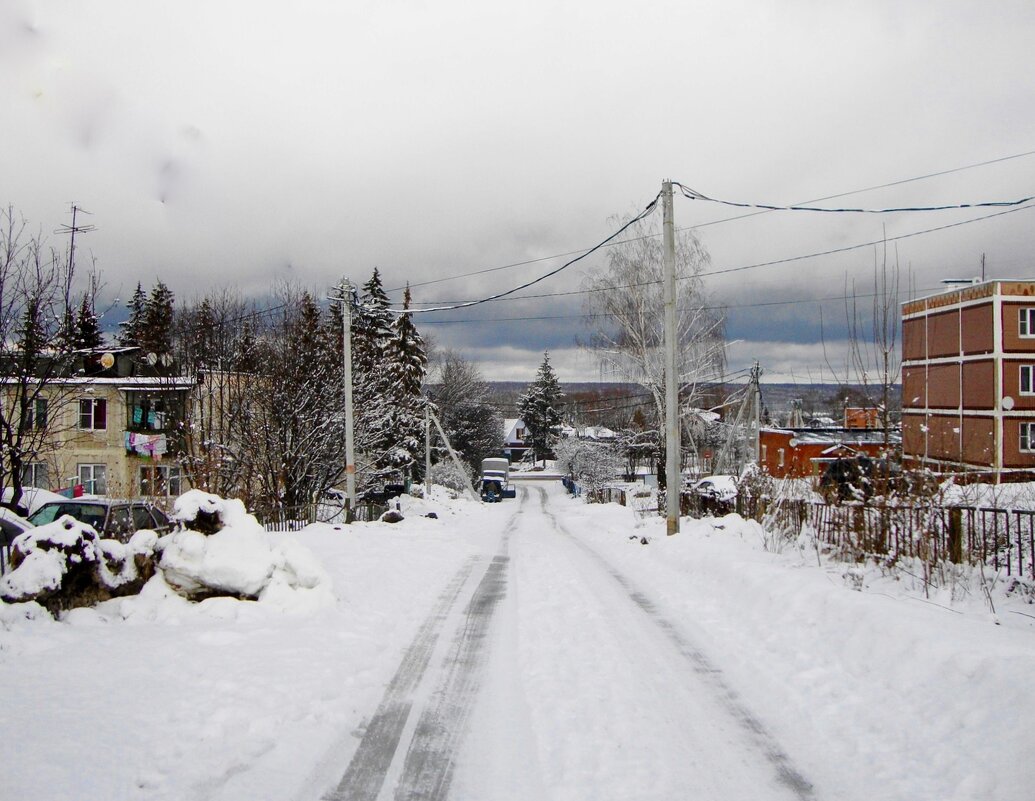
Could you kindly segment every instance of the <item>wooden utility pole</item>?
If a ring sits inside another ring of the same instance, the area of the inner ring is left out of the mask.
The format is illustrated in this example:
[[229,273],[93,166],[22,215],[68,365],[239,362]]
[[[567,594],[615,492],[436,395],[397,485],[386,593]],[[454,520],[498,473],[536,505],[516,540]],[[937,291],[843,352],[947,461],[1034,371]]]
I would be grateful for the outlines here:
[[665,179],[662,190],[664,263],[663,268],[665,364],[666,409],[665,417],[666,467],[666,503],[667,535],[673,535],[679,531],[680,497],[682,485],[678,404],[679,384],[676,303],[675,253],[672,182]]

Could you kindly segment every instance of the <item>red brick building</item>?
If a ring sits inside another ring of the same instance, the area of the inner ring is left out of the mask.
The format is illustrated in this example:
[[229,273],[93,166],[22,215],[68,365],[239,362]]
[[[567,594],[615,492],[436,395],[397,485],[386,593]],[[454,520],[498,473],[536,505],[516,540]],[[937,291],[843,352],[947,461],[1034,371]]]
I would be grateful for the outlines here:
[[1018,477],[1035,471],[1035,281],[994,280],[957,286],[929,297],[902,304],[903,457],[937,470],[964,470],[985,473],[996,479]]
[[[762,428],[759,433],[759,464],[771,475],[777,478],[794,477],[812,477],[821,475],[829,464],[838,458],[846,458],[862,454],[875,457],[884,455],[885,441],[883,430],[865,429],[818,429],[800,428],[770,429]],[[896,449],[900,441],[897,433],[888,437],[890,450]]]

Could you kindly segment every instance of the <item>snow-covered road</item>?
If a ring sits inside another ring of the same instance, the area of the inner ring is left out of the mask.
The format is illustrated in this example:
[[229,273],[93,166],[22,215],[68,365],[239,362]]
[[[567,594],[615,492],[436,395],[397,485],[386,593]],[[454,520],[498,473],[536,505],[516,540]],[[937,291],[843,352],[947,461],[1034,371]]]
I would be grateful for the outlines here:
[[697,799],[836,799],[840,801],[1027,801],[1035,781],[1027,730],[1035,714],[1035,618],[1024,598],[997,590],[998,626],[975,588],[961,584],[923,598],[899,576],[870,575],[861,593],[842,577],[845,567],[790,546],[783,555],[765,551],[763,530],[738,518],[684,520],[682,534],[666,538],[663,522],[614,505],[589,505],[567,496],[555,481],[522,481],[518,500],[484,506],[461,500],[404,501],[404,522],[312,527],[286,537],[310,549],[332,578],[334,593],[270,604],[215,598],[191,605],[154,580],[141,595],[74,611],[55,621],[20,605],[0,606],[0,741],[5,743],[0,799],[198,801],[361,799],[476,799],[480,801],[690,801]]
[[[549,488],[557,499],[556,483],[520,488],[518,506],[500,534],[495,556],[472,572],[468,563],[444,590],[404,657],[341,782],[325,799],[505,799],[752,799],[813,798],[810,785],[758,718],[748,710],[709,658],[631,582],[589,546],[574,538],[551,511]],[[457,588],[465,579],[471,585],[467,593]],[[431,658],[437,639],[444,643]]]

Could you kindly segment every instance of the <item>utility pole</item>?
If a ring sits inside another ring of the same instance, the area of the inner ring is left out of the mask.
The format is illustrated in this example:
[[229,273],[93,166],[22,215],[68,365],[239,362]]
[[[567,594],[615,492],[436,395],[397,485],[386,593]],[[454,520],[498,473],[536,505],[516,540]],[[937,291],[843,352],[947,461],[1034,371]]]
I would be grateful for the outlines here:
[[346,447],[346,491],[350,516],[356,513],[356,478],[354,432],[354,412],[353,397],[351,331],[353,298],[355,290],[350,280],[343,278],[339,287],[343,316],[343,379]]
[[682,485],[680,443],[680,428],[678,416],[678,400],[679,386],[676,305],[675,253],[672,185],[670,180],[664,180],[662,189],[663,217],[664,273],[663,281],[664,299],[665,377],[666,393],[665,433],[666,451],[666,502],[667,535],[673,535],[679,532],[680,495]]
[[431,470],[431,431],[430,408],[430,399],[425,397],[425,418],[424,422],[425,444],[425,474],[424,478],[425,490],[425,498],[430,500],[432,487]]
[[[445,444],[459,475],[465,477],[467,474],[458,456],[454,450],[440,422],[435,414],[427,407],[429,414]],[[481,498],[475,491],[469,482],[465,479],[466,488],[474,501],[480,502]]]
[[752,451],[754,464],[758,466],[760,457],[760,433],[761,411],[761,397],[760,380],[761,370],[758,361],[756,361],[751,371],[751,390],[753,402],[753,430],[754,434]]

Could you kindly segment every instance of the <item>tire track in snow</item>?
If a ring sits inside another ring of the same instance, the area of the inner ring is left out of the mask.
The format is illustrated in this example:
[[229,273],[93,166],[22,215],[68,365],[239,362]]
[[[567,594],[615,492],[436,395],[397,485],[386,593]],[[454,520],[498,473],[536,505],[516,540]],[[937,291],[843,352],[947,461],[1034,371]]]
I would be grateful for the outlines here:
[[[465,610],[464,625],[455,637],[447,676],[436,694],[437,702],[423,712],[414,731],[395,793],[395,799],[444,798],[452,778],[453,760],[478,684],[477,669],[485,659],[480,651],[493,610],[504,592],[507,543],[521,513],[520,508],[504,529],[500,552],[493,558]],[[377,801],[398,751],[412,710],[415,692],[424,679],[443,628],[480,558],[472,556],[453,577],[408,648],[374,715],[366,726],[363,737],[338,785],[322,797],[323,801]],[[527,490],[522,488],[521,503],[527,500]]]
[[689,663],[696,674],[712,687],[725,710],[738,722],[775,771],[778,781],[802,801],[814,801],[813,785],[804,777],[762,722],[746,707],[736,691],[731,688],[723,678],[721,669],[715,666],[703,651],[691,643],[679,629],[659,611],[655,604],[595,550],[570,533],[547,506],[547,494],[545,488],[537,487],[542,511],[551,521],[555,528],[595,561],[602,569],[616,581],[630,599],[666,637]]
[[[506,593],[509,539],[522,512],[520,508],[504,529],[499,551],[494,557],[465,610],[463,624],[456,633],[441,684],[435,691],[433,703],[426,708],[417,723],[394,795],[395,801],[442,801],[447,798],[454,773],[456,755],[467,729],[468,720],[481,684],[483,668],[487,659],[486,641],[494,613]],[[523,506],[527,499],[527,490],[522,487],[521,502]]]
[[378,795],[396,751],[413,702],[412,695],[424,675],[446,619],[478,561],[478,557],[472,557],[463,565],[440,595],[432,611],[423,623],[409,646],[374,715],[366,726],[363,737],[344,774],[336,788],[322,797],[326,801],[374,801]]

